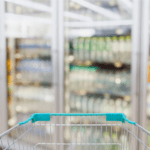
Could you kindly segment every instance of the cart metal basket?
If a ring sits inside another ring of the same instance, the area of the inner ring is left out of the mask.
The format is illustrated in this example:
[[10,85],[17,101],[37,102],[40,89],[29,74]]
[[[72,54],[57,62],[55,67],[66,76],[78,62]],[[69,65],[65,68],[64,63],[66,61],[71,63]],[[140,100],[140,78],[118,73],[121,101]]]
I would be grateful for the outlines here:
[[68,150],[102,150],[150,150],[150,140],[149,142],[150,133],[135,122],[128,120],[124,114],[120,113],[93,114],[53,114],[48,113],[44,114],[34,114],[27,120],[18,124],[4,133],[0,135],[0,149],[5,150],[48,150],[52,149],[57,150],[55,149]]

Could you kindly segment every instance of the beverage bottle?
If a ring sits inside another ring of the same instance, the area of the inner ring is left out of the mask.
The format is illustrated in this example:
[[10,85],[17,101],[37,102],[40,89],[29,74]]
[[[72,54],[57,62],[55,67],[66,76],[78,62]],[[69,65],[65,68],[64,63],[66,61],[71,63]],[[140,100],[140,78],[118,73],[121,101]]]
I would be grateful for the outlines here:
[[96,100],[94,102],[94,113],[101,113],[101,109],[100,104],[101,106],[101,100],[102,102],[101,98],[96,98]]
[[107,48],[107,44],[106,37],[102,37],[103,40],[101,41],[103,41],[102,44],[101,50],[102,54],[102,62],[107,62],[108,53],[106,49]]
[[94,97],[92,95],[89,99],[88,108],[89,113],[94,113]]
[[78,59],[79,56],[78,55],[79,51],[78,53],[79,49],[79,38],[74,38],[73,41],[73,50],[74,48],[73,54],[75,59]]
[[85,43],[84,47],[85,51],[85,60],[91,60],[91,38],[90,37],[86,37],[85,39]]
[[75,113],[79,112],[77,111],[77,107],[76,103],[77,97],[78,96],[74,95],[74,113]]
[[80,88],[79,86],[80,82],[80,68],[78,66],[76,69],[76,84],[77,82],[75,89],[76,90]]
[[89,72],[87,68],[84,72],[85,73],[84,76],[85,74],[84,79],[84,84],[85,90],[88,90],[89,89],[88,86],[89,88],[88,83],[88,76]]
[[85,76],[86,69],[83,69],[81,75],[82,73],[82,81],[81,79],[82,84],[81,89],[82,89],[86,90],[85,83],[86,74]]
[[108,113],[109,111],[109,107],[108,100],[105,96],[101,104],[101,109],[103,113]]
[[89,106],[89,102],[90,96],[88,94],[87,98],[87,112],[90,113],[89,111],[89,107],[88,106]]
[[97,41],[97,60],[98,62],[102,62],[103,60],[103,52],[105,48],[105,42],[103,37],[99,37]]
[[71,94],[70,99],[70,105],[71,111],[73,114],[73,112],[75,105],[74,98],[74,94]]
[[119,47],[118,38],[116,36],[112,38],[113,44],[112,43],[113,56],[113,62],[117,62],[118,60],[118,51]]
[[88,100],[87,102],[88,97],[87,96],[83,96],[82,101],[82,107],[83,113],[87,113],[88,111]]
[[127,53],[126,63],[129,64],[131,63],[131,53],[132,45],[131,40],[131,36],[127,36],[126,39],[126,55]]
[[120,36],[119,39],[119,62],[125,63],[126,58],[124,57],[126,57],[125,48],[125,41],[123,36]]
[[81,96],[76,96],[76,104],[77,112],[80,113],[81,111]]
[[71,90],[74,90],[74,87],[76,87],[76,83],[75,80],[76,82],[75,78],[76,76],[74,67],[71,67],[71,70],[69,75],[70,85]]
[[121,85],[121,78],[120,73],[121,75],[120,71],[117,71],[115,75],[115,84],[116,82],[115,89],[115,93],[118,94],[120,93],[117,93],[121,91],[120,87]]
[[96,56],[97,57],[96,55],[97,49],[97,38],[96,37],[92,37],[91,40],[91,61],[96,61],[97,60]]
[[114,99],[110,99],[109,102],[109,112],[111,113],[115,113],[115,108],[116,110],[115,103]]
[[111,37],[107,37],[105,38],[106,44],[106,62],[112,62],[112,42]]
[[118,98],[118,100],[117,98],[115,102],[116,108],[116,113],[122,113],[122,108],[123,110],[122,105],[122,99]]
[[79,51],[78,58],[81,62],[82,61],[84,60],[84,56],[85,54],[84,53],[84,49],[85,45],[84,47],[85,43],[84,44],[85,40],[83,37],[80,37],[79,40],[79,49],[78,53]]

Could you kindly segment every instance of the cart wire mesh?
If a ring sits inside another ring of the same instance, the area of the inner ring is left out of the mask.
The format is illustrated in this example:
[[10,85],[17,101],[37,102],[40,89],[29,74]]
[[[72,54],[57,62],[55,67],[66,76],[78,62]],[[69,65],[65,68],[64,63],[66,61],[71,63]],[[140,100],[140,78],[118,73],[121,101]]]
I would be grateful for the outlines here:
[[0,135],[0,149],[5,150],[48,150],[52,149],[57,150],[61,149],[62,150],[122,150],[150,150],[150,133],[136,123],[131,121],[126,118],[124,114],[119,113],[115,114],[116,113],[96,114],[51,114],[34,114],[27,120],[18,124],[4,133]]

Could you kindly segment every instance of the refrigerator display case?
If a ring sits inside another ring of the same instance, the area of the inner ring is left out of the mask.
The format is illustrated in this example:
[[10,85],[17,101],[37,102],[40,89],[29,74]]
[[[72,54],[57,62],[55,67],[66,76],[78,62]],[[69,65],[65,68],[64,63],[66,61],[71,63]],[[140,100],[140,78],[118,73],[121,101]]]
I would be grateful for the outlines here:
[[[7,19],[6,24],[7,50],[8,48],[7,69],[8,75],[7,86],[9,85],[8,91],[9,101],[7,104],[8,106],[8,119],[5,123],[6,126],[8,121],[9,128],[13,126],[17,123],[25,120],[30,117],[34,113],[55,113],[59,110],[55,108],[57,108],[58,94],[58,81],[57,77],[58,73],[58,67],[56,62],[58,61],[57,54],[58,56],[58,51],[55,47],[56,35],[54,31],[55,29],[55,24],[54,24],[56,17],[55,11],[53,8],[55,4],[55,0],[47,0],[19,1],[9,0],[5,2],[6,8],[6,13]],[[38,129],[38,127],[32,140],[30,140],[30,145],[25,144],[25,147],[29,147],[39,140],[45,143],[45,137],[49,138],[50,136],[52,140],[59,138],[59,134],[55,135],[54,132],[56,133],[60,131],[55,131],[53,126],[50,131],[48,126]],[[53,119],[51,116],[51,123],[58,123],[58,121]],[[50,144],[49,149],[55,149]],[[47,149],[44,145],[41,149]],[[16,138],[15,132],[12,136]],[[27,143],[26,139],[22,139]],[[36,139],[37,141],[33,140]]]
[[[65,37],[64,54],[64,82],[65,86],[64,93],[64,112],[67,113],[124,113],[129,119],[133,118],[134,114],[133,104],[135,104],[135,98],[131,99],[131,89],[133,89],[134,80],[132,83],[131,79],[134,73],[132,66],[134,62],[132,54],[135,49],[135,37],[134,33],[137,26],[132,24],[135,19],[134,13],[135,9],[126,10],[127,6],[122,4],[123,1],[119,1],[83,0],[66,0],[64,4],[64,10],[74,14],[78,17],[64,18],[64,33]],[[71,130],[67,127],[64,131],[64,140],[65,142],[69,141],[76,131],[79,139],[83,137],[80,137],[81,130],[76,128]],[[72,117],[71,122],[81,124],[85,122],[91,123],[95,123],[93,119],[91,118],[84,120],[80,120],[80,117]],[[87,132],[89,143],[92,132],[90,128]],[[135,1],[127,1],[133,6]],[[69,118],[65,120],[66,124],[70,122]],[[104,138],[107,133],[105,132],[101,134]],[[108,139],[110,138],[108,134]]]
[[[130,22],[132,19],[132,13],[123,8],[121,2],[113,1],[89,1],[79,1],[73,0],[71,1],[66,1],[65,6],[67,11],[74,13],[79,16],[78,18],[66,19],[65,26],[66,31],[65,48],[64,52],[65,56],[65,112],[78,113],[94,113],[117,112],[121,112],[126,114],[129,119],[131,116],[130,109],[131,111],[131,68],[132,38],[132,28]],[[108,25],[110,24],[116,23],[116,19],[119,23],[115,25]],[[107,12],[108,14],[112,13],[112,15],[108,15],[103,12]],[[126,19],[129,22],[125,23]],[[102,10],[101,12],[98,10]]]
[[[49,12],[44,12],[37,10],[33,8],[29,8],[23,5],[23,3],[16,3],[11,1],[6,3],[7,9],[5,14],[12,16],[22,15],[23,17],[21,24],[16,23],[19,27],[24,28],[18,33],[20,37],[15,36],[8,38],[8,49],[10,49],[9,53],[10,57],[10,60],[12,64],[11,71],[10,71],[12,76],[13,84],[11,88],[8,89],[12,91],[12,98],[11,102],[14,108],[13,111],[9,110],[11,116],[8,122],[10,126],[14,126],[17,122],[23,120],[27,117],[32,113],[53,112],[54,96],[54,90],[52,82],[52,74],[53,76],[52,70],[51,37],[51,27],[50,23],[45,25],[44,22],[39,22],[40,25],[35,26],[33,21],[28,24],[24,17],[30,18],[31,16],[36,18],[37,15],[41,19],[50,20],[51,16]],[[40,2],[36,2],[37,5],[51,7],[51,1],[42,1]],[[8,22],[7,27],[7,33],[11,35],[10,33],[12,29],[15,25]],[[36,32],[39,30],[39,33]],[[10,103],[9,107],[10,106],[12,108]],[[14,29],[18,30],[17,28]]]
[[[1,118],[0,116],[0,133],[15,125],[19,122],[23,121],[30,117],[34,113],[50,113],[55,112],[54,108],[56,99],[55,94],[55,90],[57,89],[57,85],[52,81],[55,79],[54,74],[53,68],[57,68],[57,66],[54,67],[54,63],[55,59],[53,54],[55,52],[52,45],[53,41],[52,36],[52,20],[54,15],[52,9],[52,5],[51,0],[45,0],[21,1],[8,0],[0,2],[0,6],[5,6],[1,8],[7,8],[3,11],[3,15],[6,16],[6,21],[0,24],[0,30],[1,28],[1,24],[5,25],[5,32],[0,39],[1,45],[6,43],[7,55],[6,59],[7,63],[5,68],[7,73],[7,80],[1,79],[8,82],[5,84],[7,88],[7,97],[1,97],[2,102],[1,113],[5,117]],[[49,136],[50,134],[48,128],[43,128],[39,131],[36,131],[34,138],[38,139],[46,135]],[[34,144],[35,141],[32,139],[30,144]],[[51,137],[54,137],[53,131],[51,131]],[[4,86],[0,88],[3,93],[2,89],[6,90]],[[1,64],[5,64],[5,61],[2,61]],[[12,136],[16,136],[15,132]],[[1,57],[5,58],[3,54]],[[0,54],[2,54],[1,51],[0,49]],[[0,16],[2,14],[0,11]],[[51,120],[53,121],[53,117]]]

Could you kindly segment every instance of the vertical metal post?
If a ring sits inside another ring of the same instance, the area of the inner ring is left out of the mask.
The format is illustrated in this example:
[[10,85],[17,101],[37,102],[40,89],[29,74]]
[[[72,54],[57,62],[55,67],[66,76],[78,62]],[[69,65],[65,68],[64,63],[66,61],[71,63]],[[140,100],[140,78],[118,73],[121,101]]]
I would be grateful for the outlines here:
[[57,0],[52,0],[52,11],[53,9],[52,14],[52,50],[51,48],[52,53],[52,57],[53,73],[53,84],[55,96],[55,106],[54,111],[55,113],[59,113],[59,103],[58,90],[59,92],[58,85],[58,13],[57,4]]
[[138,64],[139,64],[140,58],[140,37],[141,31],[140,33],[141,23],[141,0],[134,0],[133,3],[133,11],[132,15],[133,19],[132,30],[132,54],[131,61],[132,59],[131,68],[131,87],[132,111],[132,120],[138,122],[139,118],[138,120],[139,104],[138,106],[139,100],[139,70],[140,68]]
[[11,84],[12,91],[11,96],[12,94],[11,98],[12,96],[12,102],[10,108],[11,112],[10,117],[10,119],[15,118],[17,117],[17,113],[15,107],[16,109],[16,100],[15,91],[16,93],[15,80],[16,80],[15,77],[16,72],[15,71],[15,54],[16,42],[14,38],[9,38],[8,41],[8,45],[10,49],[10,57],[12,69],[11,72],[12,82],[12,86]]
[[[58,23],[59,25],[58,20],[58,2],[59,1],[55,0],[50,1],[52,2],[52,47],[51,51],[52,57],[53,76],[53,81],[54,95],[55,99],[54,104],[55,105],[54,108],[53,112],[55,113],[59,113],[59,108],[60,110],[59,105],[60,107],[59,100],[59,85],[58,87],[59,78],[58,73],[59,75],[58,68],[59,63],[58,54]],[[55,135],[53,136],[55,136],[53,140],[57,143],[58,142],[59,144],[60,131],[61,130],[57,129]],[[58,125],[59,121],[59,119],[57,116],[56,118],[56,122]],[[58,150],[58,146],[55,146],[55,150]],[[54,140],[56,139],[57,141]]]
[[134,120],[140,124],[141,126],[145,127],[146,117],[146,103],[147,83],[147,67],[148,63],[149,43],[149,0],[134,0],[133,20],[132,33],[132,42],[133,46],[132,55],[132,104],[133,116],[132,120]]
[[5,29],[5,2],[4,0],[0,0],[0,132],[2,132],[6,131],[8,127],[7,122],[8,121],[7,118],[8,118],[7,111],[7,77],[6,56],[7,52],[6,51],[6,46]]
[[[60,109],[59,107],[60,113],[63,113],[64,111],[64,0],[58,0],[59,4],[58,2],[58,18],[59,22],[58,20],[59,25],[58,29],[59,29],[58,36],[59,46],[58,44],[59,56],[59,103]],[[64,143],[64,135],[63,128],[62,126],[60,133],[60,142],[63,143]],[[64,148],[63,144],[60,148],[61,150],[65,149]],[[62,123],[64,122],[63,117],[62,118],[60,121]]]
[[[147,74],[149,47],[149,0],[134,0],[133,22],[132,35],[133,39],[133,43],[132,62],[132,104],[133,116],[132,120],[136,121],[137,122],[142,126],[145,128],[146,126],[146,110],[147,90]],[[145,137],[141,137],[144,136],[140,133],[139,132],[139,137],[145,141]],[[135,117],[136,119],[133,118]]]
[[59,50],[59,72],[60,70],[59,75],[59,93],[60,99],[59,97],[60,103],[60,113],[63,113],[64,111],[64,37],[65,39],[64,34],[64,2],[63,0],[59,0],[58,6],[59,14],[59,18],[58,16],[59,22],[59,28],[58,26],[59,30],[58,36],[59,44],[58,48]]
[[140,67],[140,104],[139,102],[140,108],[140,125],[146,128],[146,118],[147,116],[146,111],[147,95],[147,79],[148,64],[149,48],[149,2],[150,4],[149,0],[145,0],[143,1],[142,2],[142,9],[141,26],[141,45],[140,50],[141,54]]

